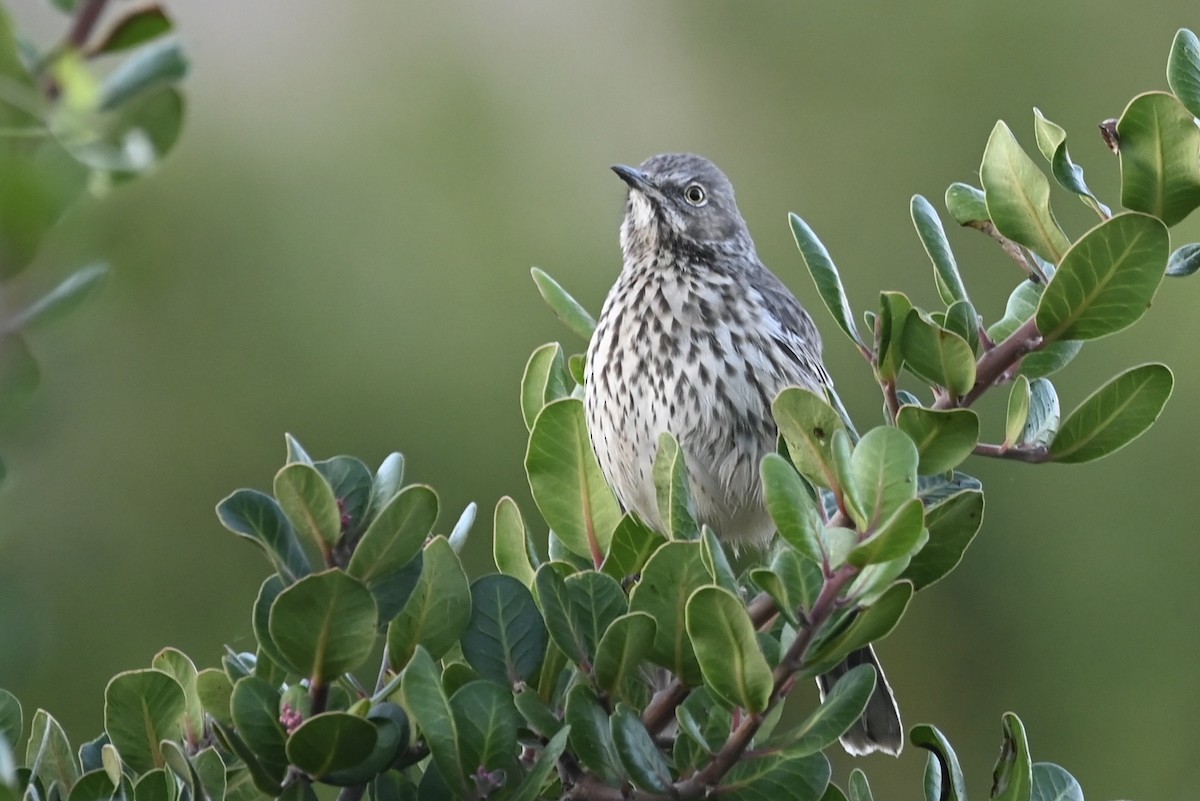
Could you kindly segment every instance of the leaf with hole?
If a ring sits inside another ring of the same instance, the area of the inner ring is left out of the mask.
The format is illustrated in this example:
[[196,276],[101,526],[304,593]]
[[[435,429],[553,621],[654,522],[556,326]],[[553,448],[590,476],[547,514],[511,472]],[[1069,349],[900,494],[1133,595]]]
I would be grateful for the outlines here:
[[779,393],[772,405],[772,412],[778,426],[780,434],[785,440],[791,460],[801,475],[820,486],[829,488],[837,485],[837,477],[832,455],[832,443],[834,432],[845,429],[842,418],[826,401],[811,391],[797,387],[789,387]]

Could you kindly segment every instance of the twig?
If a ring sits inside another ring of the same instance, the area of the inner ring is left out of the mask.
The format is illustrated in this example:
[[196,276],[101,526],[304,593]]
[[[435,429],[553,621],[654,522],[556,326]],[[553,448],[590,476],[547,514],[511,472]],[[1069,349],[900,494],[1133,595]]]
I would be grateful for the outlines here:
[[1006,254],[1015,261],[1029,279],[1037,283],[1045,283],[1046,278],[1040,268],[1033,262],[1028,259],[1021,246],[1001,234],[990,220],[968,222],[967,226],[977,229],[986,234],[999,244]]
[[66,39],[67,44],[76,49],[83,49],[91,35],[106,5],[109,0],[82,0],[79,6]]
[[1018,446],[1013,447],[984,443],[980,443],[975,446],[973,453],[982,456],[1020,461],[1032,463],[1038,463],[1048,461],[1049,457],[1049,450],[1043,446],[1031,448]]
[[969,407],[1004,375],[1007,370],[1020,361],[1025,355],[1038,349],[1043,345],[1043,339],[1037,327],[1035,317],[1031,317],[1003,341],[983,354],[977,362],[975,383],[971,390],[959,400],[949,395],[940,396],[933,405],[934,409],[946,409],[958,407]]

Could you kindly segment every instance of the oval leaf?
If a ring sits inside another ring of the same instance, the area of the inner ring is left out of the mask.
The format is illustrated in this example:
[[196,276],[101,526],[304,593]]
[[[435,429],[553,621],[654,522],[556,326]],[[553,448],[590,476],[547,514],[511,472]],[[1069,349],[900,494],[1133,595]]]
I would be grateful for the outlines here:
[[1129,209],[1153,215],[1170,227],[1189,215],[1200,203],[1200,131],[1191,112],[1173,95],[1163,92],[1148,92],[1135,97],[1126,108],[1117,124],[1121,174],[1121,203]]
[[1173,389],[1173,376],[1169,368],[1162,364],[1152,363],[1133,368],[1117,376],[1095,392],[1068,416],[1050,447],[1050,459],[1057,462],[1078,463],[1095,460],[1119,450],[1145,432],[1159,416]]
[[286,746],[286,753],[291,763],[314,778],[321,778],[331,773],[354,767],[370,756],[376,744],[377,735],[375,726],[366,719],[344,712],[332,711],[315,715],[306,720],[289,736]]
[[807,268],[814,281],[819,295],[839,326],[854,342],[862,346],[863,342],[855,326],[854,315],[851,309],[837,269],[825,247],[805,221],[793,213],[789,213],[789,222],[797,245]]
[[511,497],[504,496],[497,502],[494,515],[493,558],[497,568],[501,573],[512,576],[528,587],[532,586],[535,573],[530,561],[528,548],[529,532],[518,506]]
[[701,683],[701,672],[685,626],[685,611],[688,599],[696,589],[711,584],[711,578],[702,560],[700,542],[676,542],[666,543],[652,555],[643,568],[640,580],[630,596],[630,611],[647,613],[654,619],[656,626],[655,638],[650,653],[651,660],[669,669],[684,682],[693,685]]
[[836,471],[832,457],[832,444],[834,433],[844,429],[844,424],[839,414],[824,400],[809,390],[797,387],[790,387],[783,390],[776,398],[772,405],[772,414],[785,441],[792,461],[801,474],[811,481],[823,487],[830,488],[838,485]]
[[438,517],[438,497],[432,489],[423,485],[414,485],[404,489],[379,511],[356,546],[347,568],[348,573],[368,585],[377,578],[395,572],[407,564],[420,552]]
[[466,795],[465,766],[463,759],[461,739],[456,720],[442,685],[440,671],[430,655],[424,648],[418,646],[403,672],[401,688],[404,699],[404,706],[419,728],[436,766],[446,782],[457,788],[460,796]]
[[623,683],[636,675],[654,640],[655,622],[650,615],[640,612],[630,612],[613,620],[601,637],[596,650],[594,673],[597,685],[604,691],[619,695]]
[[948,187],[944,199],[945,205],[952,218],[960,225],[964,226],[974,223],[980,223],[990,221],[984,192],[976,187],[960,182],[955,182]]
[[772,672],[760,648],[745,606],[735,595],[719,587],[702,587],[694,592],[687,602],[686,625],[707,688],[730,708],[740,707],[756,713],[764,711],[769,703],[773,688]]
[[623,702],[618,704],[615,712],[610,720],[612,740],[617,754],[631,783],[638,789],[648,792],[665,794],[671,790],[672,778],[669,765],[635,710]]
[[1200,117],[1200,41],[1192,31],[1185,28],[1179,30],[1174,38],[1168,60],[1167,71],[1168,84],[1172,91],[1194,117]]
[[232,532],[249,540],[263,548],[276,570],[289,583],[309,573],[311,569],[307,558],[297,540],[291,524],[273,497],[254,490],[240,489],[228,496],[217,505],[216,511],[221,523]]
[[1200,243],[1190,243],[1182,246],[1170,254],[1165,274],[1169,277],[1185,277],[1193,274],[1200,270]]
[[918,472],[923,475],[943,473],[954,468],[969,456],[978,442],[979,434],[979,420],[976,413],[968,409],[934,410],[906,404],[901,407],[897,417],[897,426],[914,441],[919,455]]
[[965,395],[974,386],[976,366],[974,354],[969,344],[962,337],[930,322],[916,308],[908,313],[903,330],[901,348],[905,365],[917,376],[933,384],[945,387],[957,395]]
[[880,426],[866,433],[854,449],[850,459],[851,481],[856,496],[866,517],[863,524],[873,527],[890,518],[899,508],[916,495],[917,481],[918,452],[913,442],[904,432],[889,426]]
[[542,617],[528,588],[517,579],[504,575],[490,575],[478,579],[471,587],[471,615],[461,639],[463,655],[472,668],[483,678],[507,687],[520,682],[528,682],[536,675],[546,649],[547,633]]
[[961,560],[963,554],[981,527],[984,508],[984,494],[977,490],[965,490],[954,494],[925,510],[925,525],[929,535],[928,542],[912,559],[902,575],[904,579],[912,582],[917,591],[936,582],[953,570]]
[[795,469],[782,456],[772,453],[763,458],[760,469],[766,505],[781,537],[804,556],[814,562],[821,562],[819,534],[821,523],[815,502]]
[[166,765],[159,744],[164,740],[179,740],[183,733],[183,717],[186,710],[186,698],[183,690],[175,679],[162,671],[152,669],[123,672],[116,675],[106,687],[104,716],[106,732],[110,740],[119,750],[125,763],[139,773]]
[[477,776],[496,771],[516,775],[517,761],[520,751],[517,738],[520,719],[510,691],[488,681],[474,681],[460,688],[450,699],[450,706],[459,736],[462,764],[468,774]]
[[325,478],[314,466],[302,463],[293,463],[285,466],[276,475],[274,481],[274,493],[281,508],[296,530],[308,536],[310,540],[324,552],[331,550],[341,536],[341,513],[333,489]]
[[568,379],[562,347],[556,341],[537,348],[531,355],[526,365],[521,384],[521,402],[522,414],[527,430],[531,429],[538,414],[548,402],[569,396]]
[[470,619],[472,604],[469,583],[459,559],[445,538],[439,536],[430,541],[423,551],[423,567],[417,585],[398,616],[389,625],[387,638],[392,665],[403,666],[420,644],[435,658],[439,658],[458,642]]
[[986,146],[980,170],[980,175],[989,215],[997,230],[1006,237],[1029,248],[1047,261],[1057,263],[1069,245],[1050,208],[1050,186],[1046,177],[1020,146],[1006,124],[999,120],[994,127]]
[[377,609],[375,601],[363,583],[341,571],[334,569],[308,576],[284,590],[272,604],[269,617],[269,633],[280,653],[302,676],[310,677],[314,682],[323,683],[357,667],[370,655],[375,643]]
[[658,448],[653,465],[653,478],[659,517],[672,539],[693,540],[698,538],[700,533],[696,520],[695,508],[688,479],[685,457],[675,437],[667,431],[659,436]]

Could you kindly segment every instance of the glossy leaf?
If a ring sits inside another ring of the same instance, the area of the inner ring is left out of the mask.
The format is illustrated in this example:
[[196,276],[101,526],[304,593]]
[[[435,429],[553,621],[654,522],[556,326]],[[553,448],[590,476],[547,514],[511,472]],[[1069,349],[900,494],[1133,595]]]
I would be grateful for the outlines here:
[[329,459],[314,462],[313,466],[325,479],[333,491],[340,511],[342,534],[359,536],[369,521],[368,514],[371,498],[373,481],[369,468],[359,459],[348,456],[336,456]]
[[964,779],[956,755],[949,742],[940,731],[931,725],[922,724],[912,727],[909,733],[909,738],[913,745],[928,750],[937,761],[940,777],[941,801],[967,801]]
[[876,361],[880,380],[893,381],[903,366],[903,355],[901,345],[903,338],[903,329],[909,313],[913,307],[907,296],[898,292],[882,292],[881,296],[880,309],[877,326],[876,347]]
[[96,263],[84,267],[73,273],[49,292],[24,309],[12,315],[7,324],[8,330],[26,330],[48,323],[52,323],[67,316],[93,297],[103,284],[110,271],[109,265],[102,263]]
[[676,439],[668,431],[659,436],[658,448],[653,465],[653,478],[659,517],[672,539],[685,540],[698,539],[700,533],[689,483],[685,457]]
[[1036,313],[1037,327],[1047,341],[1093,339],[1117,332],[1133,324],[1146,312],[1162,279],[1168,256],[1169,240],[1167,231],[1161,222],[1147,215],[1128,213],[1119,215],[1096,226],[1071,247],[1041,297]]
[[632,515],[627,515],[622,518],[614,532],[608,553],[602,565],[602,572],[620,581],[639,573],[647,560],[658,548],[667,542],[665,537],[650,529]]
[[429,653],[422,646],[417,646],[403,673],[401,688],[405,707],[419,728],[432,756],[433,761],[446,781],[459,788],[458,793],[463,794],[466,788],[465,784],[466,766],[463,759],[461,737],[450,702],[442,687],[438,668]]
[[925,546],[915,555],[902,575],[906,579],[912,582],[917,591],[936,582],[953,570],[961,560],[962,556],[981,526],[984,508],[984,497],[982,492],[977,490],[964,490],[952,495],[938,503],[927,508],[925,512],[925,526],[929,533],[929,539]]
[[462,765],[468,775],[476,775],[483,772],[502,771],[511,776],[516,774],[517,760],[520,750],[517,737],[520,718],[514,705],[511,691],[487,681],[474,681],[460,688],[450,699],[450,707],[455,720],[455,728],[458,733]]
[[684,613],[688,599],[695,590],[711,584],[711,578],[701,559],[700,543],[675,541],[663,545],[649,559],[642,570],[641,579],[631,594],[629,611],[647,613],[654,619],[657,627],[654,642],[650,652],[651,660],[669,669],[687,683],[698,684],[701,680],[700,668],[686,630]]
[[851,309],[837,269],[825,247],[805,221],[795,214],[790,212],[789,221],[793,235],[807,269],[814,280],[818,293],[837,324],[856,343],[862,345],[863,341],[859,335],[854,320],[854,315]]
[[1069,772],[1057,765],[1050,763],[1033,763],[1032,768],[1032,787],[1029,801],[1084,801],[1084,795],[1078,782]]
[[471,587],[471,611],[469,620],[461,639],[463,656],[480,677],[507,687],[532,680],[536,676],[546,649],[547,631],[540,613],[528,588],[517,579],[506,575],[489,575],[476,580]]
[[1035,108],[1035,134],[1038,147],[1051,166],[1051,173],[1060,185],[1079,196],[1083,202],[1104,217],[1111,216],[1111,210],[1096,198],[1085,182],[1082,168],[1075,164],[1071,159],[1066,146],[1066,132],[1062,127],[1047,119],[1039,109]]
[[178,41],[172,37],[150,43],[140,48],[118,65],[106,78],[101,87],[99,103],[100,110],[111,111],[134,97],[151,89],[174,83],[183,78],[189,67]]
[[836,742],[861,716],[874,690],[876,682],[876,673],[874,667],[868,664],[861,664],[851,669],[840,677],[818,707],[798,726],[782,738],[782,743],[788,754],[799,756],[820,752]]
[[1135,97],[1126,108],[1117,124],[1121,173],[1121,203],[1129,209],[1152,215],[1171,227],[1186,218],[1200,203],[1200,133],[1193,114],[1173,95],[1163,92],[1147,92]]
[[205,726],[204,712],[197,689],[198,672],[194,664],[186,654],[174,648],[164,648],[155,655],[151,664],[154,669],[160,670],[175,679],[183,691],[185,698],[185,708],[183,718],[184,733],[189,742],[199,742],[203,739]]
[[254,490],[242,489],[236,491],[221,501],[216,508],[217,515],[223,525],[235,534],[248,539],[263,548],[275,568],[286,581],[290,582],[309,573],[311,569],[308,560],[298,542],[291,524],[273,497]]
[[822,524],[813,498],[797,472],[782,456],[772,453],[763,458],[760,468],[763,491],[767,507],[781,537],[804,556],[815,562],[821,562],[819,532]]
[[584,682],[573,686],[567,695],[564,716],[570,730],[570,742],[572,750],[586,769],[601,777],[608,784],[618,784],[624,780],[624,769],[616,750],[608,717],[592,690]]
[[119,750],[125,762],[135,771],[145,771],[165,765],[159,742],[179,739],[183,731],[183,717],[186,710],[186,698],[183,690],[175,679],[162,671],[150,669],[124,672],[116,675],[106,687],[104,712],[105,730],[111,741]]
[[566,369],[562,347],[558,342],[546,343],[533,351],[526,365],[521,384],[521,404],[522,414],[527,430],[531,430],[538,414],[547,403],[569,396],[568,381],[570,380]]
[[773,688],[772,672],[758,644],[752,624],[742,601],[727,590],[717,587],[701,587],[688,598],[686,610],[686,626],[707,688],[730,709],[740,707],[753,712],[766,710]]
[[[57,783],[64,791],[68,791],[80,777],[81,769],[64,731],[58,721],[44,710],[38,709],[33,716],[30,734],[26,749],[25,762],[31,769],[36,768],[34,776],[40,779],[44,786],[49,787]],[[19,740],[13,739],[12,744],[16,744]]]
[[1200,270],[1200,243],[1190,243],[1182,246],[1172,252],[1168,260],[1165,275],[1169,277],[1185,277],[1193,274]]
[[925,536],[924,531],[923,508],[920,500],[914,497],[901,505],[889,518],[885,519],[871,535],[852,549],[846,558],[849,563],[858,567],[885,562],[911,556],[917,551]]
[[959,336],[932,323],[914,308],[907,316],[903,331],[901,346],[905,364],[914,374],[930,383],[945,387],[958,395],[966,394],[975,383],[975,357],[970,345]]
[[945,205],[952,218],[960,225],[965,226],[972,223],[990,222],[985,193],[978,188],[961,182],[955,182],[949,186],[945,194]]
[[308,537],[310,541],[324,551],[332,549],[341,536],[341,514],[332,487],[315,467],[301,463],[285,465],[276,475],[274,483],[274,494],[280,506],[296,531]]
[[989,215],[997,230],[1007,238],[1027,247],[1049,262],[1057,263],[1070,245],[1050,210],[1050,186],[1046,177],[1020,146],[1006,124],[1000,120],[995,125],[985,148],[980,174]]
[[599,688],[611,694],[619,694],[623,683],[635,676],[643,659],[647,656],[655,638],[655,621],[648,613],[630,612],[614,619],[603,633],[597,646],[594,664],[594,675]]
[[668,793],[672,782],[670,767],[635,710],[621,701],[610,720],[612,739],[617,755],[630,781],[635,788],[651,793]]
[[565,398],[550,403],[539,414],[531,431],[525,464],[534,500],[549,525],[571,551],[598,564],[608,547],[614,530],[621,517],[621,510],[599,467],[587,433],[582,400]]
[[772,403],[772,414],[785,441],[792,461],[801,474],[811,481],[823,487],[829,488],[837,485],[836,469],[832,457],[832,443],[834,432],[844,429],[844,424],[839,414],[827,403],[811,391],[796,387],[785,388]]
[[1026,376],[1018,376],[1011,386],[1007,407],[1004,445],[1010,447],[1019,443],[1028,422],[1030,412],[1031,396],[1030,384]]
[[347,566],[347,572],[367,585],[385,575],[395,572],[411,561],[422,549],[438,518],[438,497],[430,487],[423,485],[412,485],[399,492],[378,512],[359,541]]
[[993,773],[992,801],[1030,801],[1032,789],[1032,768],[1025,731],[1021,722],[1017,716],[1010,712],[1002,715],[1002,724],[1004,733],[1001,751]]
[[936,283],[939,295],[945,304],[949,305],[957,301],[967,300],[968,296],[940,219],[932,204],[921,195],[914,195],[910,203],[910,215],[926,252],[933,263]]
[[737,801],[772,801],[777,798],[789,801],[819,801],[824,797],[831,773],[828,761],[821,753],[804,756],[794,756],[786,753],[741,760],[732,768],[722,781],[716,792],[719,798]]
[[528,554],[527,543],[530,535],[519,508],[514,500],[508,496],[504,496],[497,503],[494,515],[493,544],[493,558],[497,568],[501,573],[512,576],[528,587],[532,586],[535,573]]
[[541,269],[534,267],[531,272],[534,281],[543,298],[559,320],[586,342],[590,341],[596,325],[595,319],[557,282]]
[[864,527],[873,527],[888,519],[908,500],[915,497],[918,460],[918,452],[912,440],[903,432],[893,427],[881,426],[867,432],[854,449],[850,461],[851,477],[850,486],[865,516],[859,523]]
[[809,657],[804,671],[806,675],[819,675],[835,665],[848,654],[886,636],[892,631],[902,615],[914,591],[913,585],[905,580],[893,585],[869,606],[862,610],[846,628],[829,638],[816,643]]
[[417,585],[398,616],[389,625],[387,638],[391,663],[398,667],[403,666],[419,645],[424,647],[434,658],[439,658],[458,642],[471,617],[472,601],[468,580],[457,555],[453,552],[445,538],[438,536],[429,542],[423,552],[423,568]]
[[347,770],[365,760],[371,753],[377,741],[376,728],[369,721],[355,715],[331,710],[306,719],[289,737],[286,746],[286,752],[290,762],[314,778],[321,778],[337,771]]
[[377,608],[373,597],[362,582],[339,570],[334,569],[308,576],[282,591],[271,607],[269,618],[269,633],[280,653],[301,675],[322,683],[359,666],[370,655],[375,643]]
[[918,472],[923,475],[942,473],[954,468],[969,456],[979,440],[979,420],[975,412],[968,409],[936,410],[906,404],[901,406],[897,419],[897,426],[914,441],[919,457]]
[[1161,364],[1152,363],[1133,368],[1115,377],[1091,395],[1067,417],[1050,447],[1050,460],[1059,462],[1077,463],[1095,460],[1119,450],[1145,432],[1159,416],[1173,389],[1173,376],[1169,368]]
[[979,315],[969,301],[962,300],[955,302],[949,306],[945,314],[944,329],[956,334],[966,342],[973,353],[978,353],[980,342],[979,334],[980,320]]
[[286,752],[286,734],[279,721],[280,711],[280,694],[278,688],[258,676],[249,676],[237,681],[234,685],[231,701],[231,715],[239,736],[251,750],[253,757],[276,784],[281,781],[288,763]]
[[1167,70],[1167,78],[1168,84],[1174,94],[1194,117],[1200,117],[1200,39],[1190,30],[1183,28],[1176,32],[1168,59]]

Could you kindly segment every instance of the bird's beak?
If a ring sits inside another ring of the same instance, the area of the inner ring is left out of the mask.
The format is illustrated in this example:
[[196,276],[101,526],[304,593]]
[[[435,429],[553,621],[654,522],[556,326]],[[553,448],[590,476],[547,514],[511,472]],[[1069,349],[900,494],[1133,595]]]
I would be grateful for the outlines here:
[[613,165],[611,168],[630,188],[635,189],[644,193],[653,188],[649,178],[645,173],[636,168],[624,165]]

